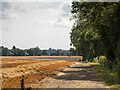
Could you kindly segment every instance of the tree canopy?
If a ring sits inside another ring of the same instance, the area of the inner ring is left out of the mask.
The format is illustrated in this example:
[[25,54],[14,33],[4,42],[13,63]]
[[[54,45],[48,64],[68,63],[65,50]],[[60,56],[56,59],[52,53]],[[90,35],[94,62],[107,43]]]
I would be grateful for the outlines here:
[[42,50],[37,46],[33,48],[25,49],[24,50],[16,47],[17,46],[13,46],[12,49],[8,49],[7,47],[1,46],[0,49],[0,56],[68,56],[72,55],[72,52],[71,54],[69,50],[55,49],[50,48],[45,50],[46,49]]
[[71,43],[75,48],[75,50],[79,53],[77,54],[83,55],[84,59],[87,60],[85,59],[91,60],[96,57],[102,55],[106,56],[109,61],[112,62],[116,60],[120,60],[120,23],[120,13],[119,15],[120,7],[120,2],[81,2],[75,1],[73,2],[72,3],[72,8],[71,12],[73,16],[72,19],[75,19],[75,22],[72,29],[71,34]]

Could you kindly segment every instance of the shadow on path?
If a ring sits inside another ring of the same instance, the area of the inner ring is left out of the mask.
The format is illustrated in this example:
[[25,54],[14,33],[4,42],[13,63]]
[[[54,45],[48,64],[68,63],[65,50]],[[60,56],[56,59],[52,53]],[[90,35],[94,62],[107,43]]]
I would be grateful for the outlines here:
[[82,62],[77,62],[77,63],[70,67],[62,71],[56,76],[50,76],[53,78],[61,80],[82,80],[87,81],[85,80],[90,81],[101,81],[101,80],[94,71],[93,68],[92,68],[87,64],[83,62],[81,63]]

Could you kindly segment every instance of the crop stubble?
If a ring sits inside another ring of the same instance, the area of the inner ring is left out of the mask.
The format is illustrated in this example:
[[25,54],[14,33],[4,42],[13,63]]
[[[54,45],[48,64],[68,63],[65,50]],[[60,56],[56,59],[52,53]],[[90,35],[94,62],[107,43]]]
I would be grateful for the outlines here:
[[71,65],[74,61],[72,61],[66,60],[68,61],[62,60],[56,60],[52,61],[52,60],[47,61],[35,60],[31,59],[33,60],[25,60],[14,58],[2,58],[2,88],[20,88],[21,86],[21,82],[20,82],[22,78],[22,75],[24,75],[24,80],[25,86],[26,88],[30,87],[35,88],[40,88],[40,86],[39,82],[47,76],[55,74],[55,71],[58,71],[64,67]]

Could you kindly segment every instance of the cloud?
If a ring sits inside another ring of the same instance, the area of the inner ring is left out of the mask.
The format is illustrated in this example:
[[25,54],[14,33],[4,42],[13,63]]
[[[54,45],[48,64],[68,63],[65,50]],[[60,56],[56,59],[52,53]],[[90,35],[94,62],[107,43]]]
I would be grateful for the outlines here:
[[65,25],[61,24],[54,24],[55,27],[67,28],[69,28]]
[[63,2],[67,1],[71,2],[73,0],[5,0],[2,2],[33,2],[31,3],[36,2]]
[[38,46],[41,48],[47,48],[51,47],[56,48],[60,48],[69,49],[69,44],[70,42],[69,37],[69,33],[71,29],[72,22],[70,22],[69,17],[69,15],[64,17],[63,14],[65,14],[69,13],[67,7],[64,6],[68,5],[64,2],[44,2],[34,3],[26,2],[28,3],[22,2],[10,2],[6,4],[11,7],[10,8],[6,8],[3,12],[4,15],[2,19],[3,27],[3,45],[4,45],[10,48],[12,45],[16,45],[22,48],[27,48],[32,47],[37,45]]
[[8,28],[3,27],[3,30],[7,32],[10,31]]
[[9,19],[9,18],[8,14],[2,13],[2,15],[0,19]]
[[53,9],[58,8],[59,8],[59,5],[63,2],[53,2],[55,3],[51,2],[47,3],[46,2],[42,2],[42,4],[38,7],[42,9],[46,9],[50,8],[48,9],[53,8],[51,9],[55,8]]
[[63,11],[69,13],[71,8],[70,7],[70,3],[69,2],[65,2],[61,4],[61,7]]
[[5,9],[10,9],[11,7],[9,3],[7,2],[3,2],[1,3],[2,5],[2,11],[7,10]]
[[19,11],[25,13],[27,11],[25,9],[20,7],[21,6],[16,6],[13,8],[17,11]]
[[63,19],[59,18],[58,17],[57,22],[61,22],[62,20]]
[[60,15],[63,17],[68,17],[70,13],[71,9],[70,5],[72,4],[69,2],[65,2],[63,3],[62,3],[60,7],[63,11],[64,12]]

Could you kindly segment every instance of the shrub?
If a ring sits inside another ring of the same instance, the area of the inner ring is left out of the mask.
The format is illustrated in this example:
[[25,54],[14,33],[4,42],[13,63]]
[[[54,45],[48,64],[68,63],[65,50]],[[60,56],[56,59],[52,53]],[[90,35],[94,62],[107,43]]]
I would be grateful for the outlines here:
[[93,59],[89,59],[89,62],[93,62]]
[[93,62],[96,63],[98,63],[98,56],[95,58],[94,58]]
[[104,56],[99,56],[101,57],[96,56],[98,57],[94,58],[93,62],[102,64],[103,66],[106,62],[107,64],[107,58]]
[[105,65],[107,62],[107,58],[104,56],[100,56],[98,62],[99,63],[103,65]]

